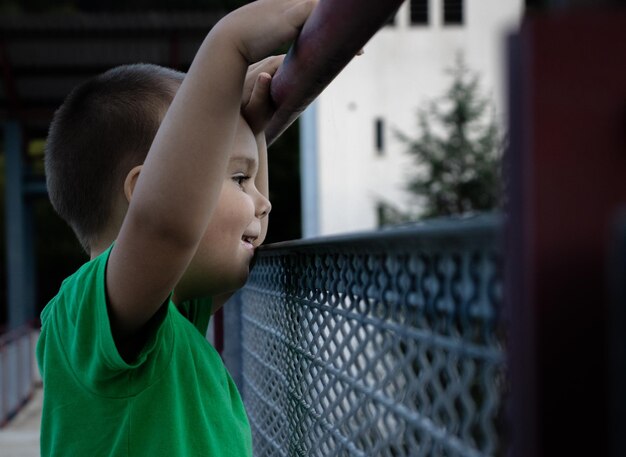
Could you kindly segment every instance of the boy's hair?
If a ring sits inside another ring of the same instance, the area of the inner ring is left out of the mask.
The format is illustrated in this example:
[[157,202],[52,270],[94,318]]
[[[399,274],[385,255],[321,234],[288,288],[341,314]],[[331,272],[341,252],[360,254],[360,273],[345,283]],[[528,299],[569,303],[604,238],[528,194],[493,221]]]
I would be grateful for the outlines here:
[[143,163],[163,117],[178,87],[183,80],[184,74],[173,70],[150,64],[134,64],[117,67],[86,81],[75,88],[56,112],[50,127],[45,150],[45,172],[50,201],[57,212],[72,228],[84,249],[89,253],[90,248],[110,220],[117,189],[121,190],[126,176],[132,167]]

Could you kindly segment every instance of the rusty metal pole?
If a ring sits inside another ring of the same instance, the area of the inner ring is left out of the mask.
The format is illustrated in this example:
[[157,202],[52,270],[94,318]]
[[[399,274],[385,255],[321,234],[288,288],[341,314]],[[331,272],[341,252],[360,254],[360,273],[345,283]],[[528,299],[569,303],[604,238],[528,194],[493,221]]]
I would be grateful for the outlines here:
[[385,23],[388,18],[397,10],[404,0],[320,0],[319,4],[304,26],[300,35],[289,51],[284,63],[273,78],[271,93],[277,110],[266,132],[268,144],[273,142],[323,90],[367,42]]

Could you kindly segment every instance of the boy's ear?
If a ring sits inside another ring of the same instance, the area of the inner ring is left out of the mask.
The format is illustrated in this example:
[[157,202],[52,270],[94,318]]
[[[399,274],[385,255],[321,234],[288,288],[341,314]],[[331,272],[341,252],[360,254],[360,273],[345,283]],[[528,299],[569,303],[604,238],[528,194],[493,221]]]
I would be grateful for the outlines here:
[[139,165],[132,168],[128,173],[124,183],[124,193],[128,203],[130,202],[137,180],[142,169],[142,165]]

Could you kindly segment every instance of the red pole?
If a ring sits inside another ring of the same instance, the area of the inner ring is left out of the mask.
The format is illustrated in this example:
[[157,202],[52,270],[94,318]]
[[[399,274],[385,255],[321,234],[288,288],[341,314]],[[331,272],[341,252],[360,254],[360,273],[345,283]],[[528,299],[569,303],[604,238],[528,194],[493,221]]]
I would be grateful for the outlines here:
[[511,69],[510,163],[507,259],[509,267],[507,293],[510,312],[508,339],[511,394],[512,457],[591,456],[626,457],[626,371],[624,319],[626,306],[611,294],[610,284],[615,274],[624,285],[615,250],[620,242],[616,239],[619,217],[626,203],[626,9],[592,8],[528,16],[517,38]]
[[273,142],[323,90],[400,6],[404,0],[320,0],[316,9],[305,24],[301,33],[289,51],[284,63],[273,78],[271,93],[277,110],[266,132],[268,144]]

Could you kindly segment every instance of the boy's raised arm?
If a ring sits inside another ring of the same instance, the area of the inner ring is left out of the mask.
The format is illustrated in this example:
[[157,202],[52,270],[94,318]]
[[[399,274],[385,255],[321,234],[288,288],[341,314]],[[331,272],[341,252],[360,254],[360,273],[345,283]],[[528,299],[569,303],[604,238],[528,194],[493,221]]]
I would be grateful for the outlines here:
[[294,38],[314,7],[315,0],[258,0],[228,15],[213,28],[200,48],[159,129],[137,181],[126,217],[108,261],[106,279],[111,325],[118,347],[128,338],[132,339],[166,300],[184,273],[195,252],[217,202],[224,179],[229,152],[232,145],[240,111],[243,85],[248,66]]

